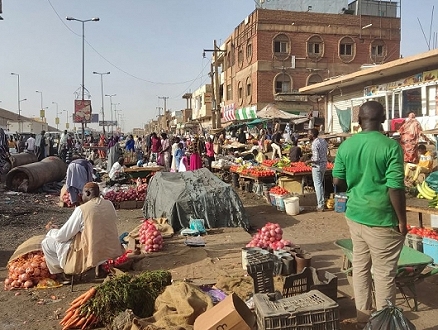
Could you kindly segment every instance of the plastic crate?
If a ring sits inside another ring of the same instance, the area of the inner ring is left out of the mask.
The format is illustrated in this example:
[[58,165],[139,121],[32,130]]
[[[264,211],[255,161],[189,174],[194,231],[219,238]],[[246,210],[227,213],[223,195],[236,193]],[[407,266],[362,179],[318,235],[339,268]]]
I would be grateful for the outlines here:
[[254,293],[270,293],[274,292],[274,284],[273,280],[274,268],[275,267],[273,258],[267,254],[263,254],[259,252],[255,252],[247,255],[247,270],[248,274],[252,277],[254,284]]
[[315,268],[311,267],[305,267],[301,273],[287,276],[284,278],[283,289],[283,297],[289,297],[293,296],[314,290],[318,290],[327,296],[335,301],[337,300],[337,292],[338,280],[336,276],[326,271],[320,271]]
[[429,256],[434,259],[433,263],[435,264],[438,264],[438,241],[434,239],[424,237],[423,240],[423,253]]
[[339,307],[337,303],[316,289],[312,291],[291,297],[277,300],[273,300],[266,294],[255,294],[253,298],[258,328],[260,330],[340,330],[339,319]]
[[421,236],[414,234],[410,234],[408,233],[405,238],[405,240],[404,245],[405,245],[418,251],[423,252],[423,239]]

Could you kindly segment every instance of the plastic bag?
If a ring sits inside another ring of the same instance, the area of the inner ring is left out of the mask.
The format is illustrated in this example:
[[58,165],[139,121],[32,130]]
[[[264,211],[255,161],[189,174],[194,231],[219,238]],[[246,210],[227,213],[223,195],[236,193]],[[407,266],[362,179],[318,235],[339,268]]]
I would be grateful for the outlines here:
[[190,218],[189,225],[190,229],[198,231],[200,234],[204,234],[206,233],[205,226],[205,220],[203,219],[196,219]]
[[435,191],[438,191],[438,171],[436,171],[431,173],[430,173],[425,180],[429,187]]
[[389,301],[387,300],[388,306],[383,309],[372,314],[370,319],[366,326],[365,326],[364,330],[416,330],[416,328],[403,314],[402,309],[396,307]]

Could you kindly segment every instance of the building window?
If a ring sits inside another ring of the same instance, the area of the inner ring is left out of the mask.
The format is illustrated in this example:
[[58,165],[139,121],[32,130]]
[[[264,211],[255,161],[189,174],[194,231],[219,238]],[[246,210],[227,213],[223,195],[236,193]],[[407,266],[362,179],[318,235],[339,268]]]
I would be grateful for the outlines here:
[[275,79],[275,93],[290,93],[291,89],[291,80],[290,76],[284,73],[280,73]]
[[353,55],[353,45],[351,44],[346,43],[342,43],[340,46],[340,50],[339,51],[340,55],[349,56]]
[[273,51],[274,55],[278,58],[285,58],[289,55],[290,47],[290,42],[288,37],[284,34],[278,34],[273,40]]
[[312,74],[308,76],[307,82],[307,86],[314,84],[319,83],[323,81],[322,77],[318,74]]
[[324,51],[324,44],[322,38],[319,36],[313,36],[308,39],[307,44],[307,54],[309,58],[315,59],[319,59],[323,57]]
[[370,46],[370,57],[373,63],[379,63],[383,62],[387,54],[387,49],[385,44],[383,40],[378,39],[373,41]]
[[242,67],[244,58],[244,54],[243,49],[242,47],[239,47],[238,54],[238,63],[239,67]]
[[249,63],[251,61],[252,57],[252,51],[253,53],[252,47],[252,43],[248,43],[246,49],[246,57]]
[[350,37],[343,37],[339,42],[339,58],[345,63],[351,62],[355,57],[356,53],[356,45],[354,40]]
[[227,84],[227,100],[231,100],[233,99],[232,86],[231,84]]
[[239,104],[242,104],[243,102],[244,93],[243,86],[242,82],[240,81],[238,84],[238,96]]
[[250,77],[249,76],[246,80],[246,103],[251,103],[252,97],[252,81]]

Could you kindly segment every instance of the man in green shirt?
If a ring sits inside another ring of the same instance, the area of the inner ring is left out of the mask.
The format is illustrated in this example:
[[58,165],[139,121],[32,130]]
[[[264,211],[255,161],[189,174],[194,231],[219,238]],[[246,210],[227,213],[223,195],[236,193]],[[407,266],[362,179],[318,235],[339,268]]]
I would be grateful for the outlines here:
[[368,101],[361,106],[359,112],[359,121],[362,131],[343,142],[337,151],[333,173],[333,183],[340,188],[346,188],[348,198],[347,203],[346,217],[353,243],[353,283],[358,324],[364,326],[373,310],[373,301],[371,281],[375,283],[375,309],[380,310],[386,306],[387,299],[394,303],[396,294],[395,278],[397,269],[397,264],[407,230],[406,223],[406,206],[403,165],[403,153],[399,144],[395,141],[388,138],[379,132],[381,124],[385,119],[385,113],[382,105],[375,101]]

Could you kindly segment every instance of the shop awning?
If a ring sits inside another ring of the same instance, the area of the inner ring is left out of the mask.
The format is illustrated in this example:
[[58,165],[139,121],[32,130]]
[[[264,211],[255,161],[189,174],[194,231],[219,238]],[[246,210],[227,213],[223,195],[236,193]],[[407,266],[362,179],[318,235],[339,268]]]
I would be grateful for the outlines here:
[[222,108],[222,122],[231,122],[235,120],[236,120],[234,104],[230,104]]
[[235,116],[237,120],[244,120],[253,119],[257,118],[256,110],[256,106],[249,106],[251,107],[246,107],[238,109],[235,112]]
[[256,118],[258,119],[254,119],[254,120],[247,123],[247,126],[252,127],[265,122],[269,121],[271,119],[261,118]]

